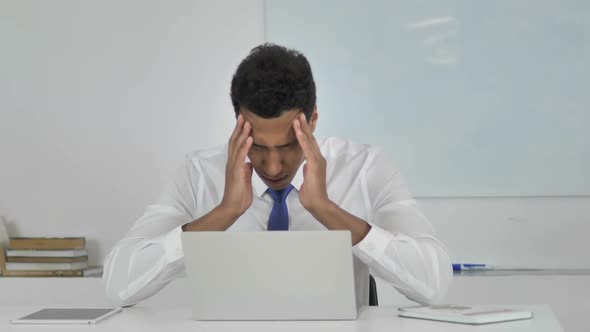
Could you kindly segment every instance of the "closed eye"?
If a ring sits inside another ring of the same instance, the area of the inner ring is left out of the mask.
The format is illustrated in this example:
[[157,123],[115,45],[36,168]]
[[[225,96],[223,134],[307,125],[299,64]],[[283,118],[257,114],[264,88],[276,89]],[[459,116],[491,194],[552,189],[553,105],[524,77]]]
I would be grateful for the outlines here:
[[279,149],[287,149],[296,147],[299,144],[297,143],[299,142],[296,141],[283,145],[276,147]]
[[263,150],[268,149],[264,146],[259,145],[255,144],[252,144],[252,148],[256,150]]
[[[295,141],[293,142],[278,146],[274,147],[277,149],[284,150],[296,147],[297,145],[298,147],[298,143],[299,142]],[[258,150],[268,150],[269,148],[265,146],[256,144],[257,143],[253,143],[252,146],[252,148],[254,148]]]

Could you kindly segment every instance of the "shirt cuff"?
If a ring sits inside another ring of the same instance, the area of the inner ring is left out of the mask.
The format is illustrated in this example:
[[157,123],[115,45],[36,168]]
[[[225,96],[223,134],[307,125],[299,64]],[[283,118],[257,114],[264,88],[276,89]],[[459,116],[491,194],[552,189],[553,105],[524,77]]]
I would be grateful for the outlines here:
[[387,247],[394,238],[392,234],[375,225],[371,225],[371,229],[363,239],[353,247],[353,253],[358,257],[366,264],[370,264],[380,260],[384,255]]
[[167,234],[162,237],[161,244],[163,248],[168,262],[174,262],[184,257],[183,249],[181,242],[182,226],[178,226]]

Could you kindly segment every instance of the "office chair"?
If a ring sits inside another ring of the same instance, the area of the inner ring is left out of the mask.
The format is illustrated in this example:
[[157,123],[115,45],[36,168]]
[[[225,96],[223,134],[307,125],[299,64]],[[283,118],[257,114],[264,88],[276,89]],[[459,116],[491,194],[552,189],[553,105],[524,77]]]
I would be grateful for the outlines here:
[[369,306],[378,306],[378,300],[376,284],[375,280],[372,275],[369,275]]

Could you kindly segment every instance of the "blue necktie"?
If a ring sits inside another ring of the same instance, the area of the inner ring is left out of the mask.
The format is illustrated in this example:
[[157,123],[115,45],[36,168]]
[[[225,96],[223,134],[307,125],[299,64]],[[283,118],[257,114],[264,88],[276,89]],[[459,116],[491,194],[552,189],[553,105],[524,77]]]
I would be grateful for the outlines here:
[[289,223],[287,206],[285,201],[287,196],[294,187],[290,184],[287,188],[280,190],[274,190],[269,188],[267,191],[273,199],[274,201],[273,207],[270,214],[268,225],[268,231],[281,230],[288,230]]

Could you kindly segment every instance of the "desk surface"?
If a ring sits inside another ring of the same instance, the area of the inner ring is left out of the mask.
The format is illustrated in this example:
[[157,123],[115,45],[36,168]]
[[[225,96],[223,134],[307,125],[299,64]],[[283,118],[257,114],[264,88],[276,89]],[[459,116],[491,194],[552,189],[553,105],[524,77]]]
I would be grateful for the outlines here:
[[124,311],[96,325],[58,326],[12,325],[9,320],[23,316],[42,308],[38,307],[14,307],[0,306],[0,331],[6,332],[11,331],[26,332],[33,331],[89,331],[90,327],[94,331],[139,331],[143,332],[156,331],[240,331],[244,332],[285,331],[331,331],[338,332],[357,331],[361,332],[382,331],[392,332],[415,331],[426,332],[430,331],[443,332],[467,331],[487,332],[491,331],[532,332],[554,332],[563,331],[548,305],[533,305],[529,306],[508,306],[528,309],[534,311],[535,319],[500,323],[481,326],[476,326],[402,318],[397,316],[397,307],[367,307],[362,309],[358,320],[352,321],[264,321],[212,322],[195,321],[191,320],[190,308],[182,308],[174,309],[149,306],[140,306],[124,309]]

